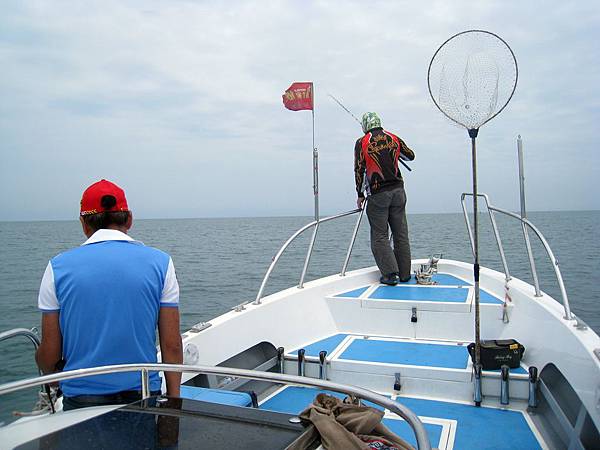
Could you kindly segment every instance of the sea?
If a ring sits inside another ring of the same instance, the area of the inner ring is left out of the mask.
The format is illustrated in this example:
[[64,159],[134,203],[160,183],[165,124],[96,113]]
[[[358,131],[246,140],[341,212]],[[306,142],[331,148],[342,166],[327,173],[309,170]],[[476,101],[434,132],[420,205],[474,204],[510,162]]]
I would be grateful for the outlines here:
[[[241,218],[166,219],[136,220],[130,233],[135,239],[168,252],[173,258],[180,286],[181,331],[222,314],[240,303],[254,299],[270,263],[282,244],[299,228],[312,221],[313,217],[246,217]],[[14,328],[39,327],[41,316],[37,307],[37,296],[41,278],[49,259],[59,253],[82,243],[84,239],[79,221],[0,222],[0,246],[3,250],[0,271],[0,332]],[[528,217],[545,236],[558,260],[573,312],[600,335],[600,211],[529,212]],[[412,214],[408,216],[412,258],[425,258],[440,252],[446,258],[471,262],[473,258],[463,214]],[[350,216],[321,224],[306,278],[310,280],[340,272],[342,267],[357,216]],[[0,343],[0,384],[37,375],[33,346],[26,338],[14,338]],[[533,283],[521,226],[517,221],[503,216],[496,216],[511,276]],[[298,284],[311,234],[310,230],[299,237],[282,256],[267,285],[266,295]],[[535,236],[530,235],[541,289],[561,302],[560,292],[549,257]],[[481,265],[503,271],[498,249],[487,214],[480,214],[480,259]],[[12,411],[30,411],[37,397],[36,388],[0,396],[0,423],[13,421]],[[360,228],[349,266],[350,270],[374,265],[369,242],[369,228],[365,218]]]

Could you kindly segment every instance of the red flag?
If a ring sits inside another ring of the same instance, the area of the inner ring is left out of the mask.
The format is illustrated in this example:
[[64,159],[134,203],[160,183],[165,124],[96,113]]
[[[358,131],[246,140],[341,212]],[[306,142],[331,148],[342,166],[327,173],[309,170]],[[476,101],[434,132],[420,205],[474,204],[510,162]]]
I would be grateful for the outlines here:
[[304,110],[313,110],[313,82],[295,82],[286,90],[282,97],[285,108],[293,111]]

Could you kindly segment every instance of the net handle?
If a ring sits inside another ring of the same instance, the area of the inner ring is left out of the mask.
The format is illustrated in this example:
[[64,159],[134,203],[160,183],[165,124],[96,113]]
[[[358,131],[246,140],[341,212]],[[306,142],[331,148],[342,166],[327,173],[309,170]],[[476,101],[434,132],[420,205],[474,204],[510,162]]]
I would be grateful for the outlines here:
[[431,89],[430,76],[432,64],[440,50],[450,41],[455,38],[466,33],[477,32],[488,34],[497,38],[507,47],[511,54],[515,63],[515,80],[512,91],[504,105],[497,112],[482,123],[477,129],[479,128],[502,112],[508,104],[512,98],[516,89],[518,82],[518,66],[516,57],[512,49],[507,43],[506,41],[496,34],[485,30],[474,29],[461,32],[454,35],[449,38],[441,44],[434,54],[429,64],[427,76],[428,84],[428,90],[433,101],[436,106],[448,119],[461,126],[470,129],[468,127],[451,117],[440,107],[433,94]]

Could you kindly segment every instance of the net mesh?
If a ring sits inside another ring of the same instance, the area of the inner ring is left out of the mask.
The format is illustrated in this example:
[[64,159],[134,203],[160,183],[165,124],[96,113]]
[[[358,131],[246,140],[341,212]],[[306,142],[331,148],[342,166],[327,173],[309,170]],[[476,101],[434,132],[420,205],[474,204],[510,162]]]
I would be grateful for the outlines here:
[[492,33],[478,30],[472,30],[455,35],[449,39],[437,50],[431,61],[428,74],[429,91],[436,106],[450,119],[468,129],[477,129],[501,112],[511,99],[516,86],[518,74],[516,59],[509,46],[500,38]]

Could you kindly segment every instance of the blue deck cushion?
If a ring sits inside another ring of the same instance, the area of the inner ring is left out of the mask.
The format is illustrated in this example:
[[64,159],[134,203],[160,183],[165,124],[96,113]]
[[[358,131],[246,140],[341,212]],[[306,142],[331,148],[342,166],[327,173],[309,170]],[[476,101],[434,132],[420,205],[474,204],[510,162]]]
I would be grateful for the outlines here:
[[347,349],[338,358],[343,359],[378,363],[382,363],[458,369],[466,369],[468,361],[468,354],[466,346],[421,343],[394,341],[386,341],[374,339],[355,339]]
[[235,406],[252,406],[252,399],[249,393],[206,388],[182,385],[180,389],[180,397],[182,398],[220,404]]

